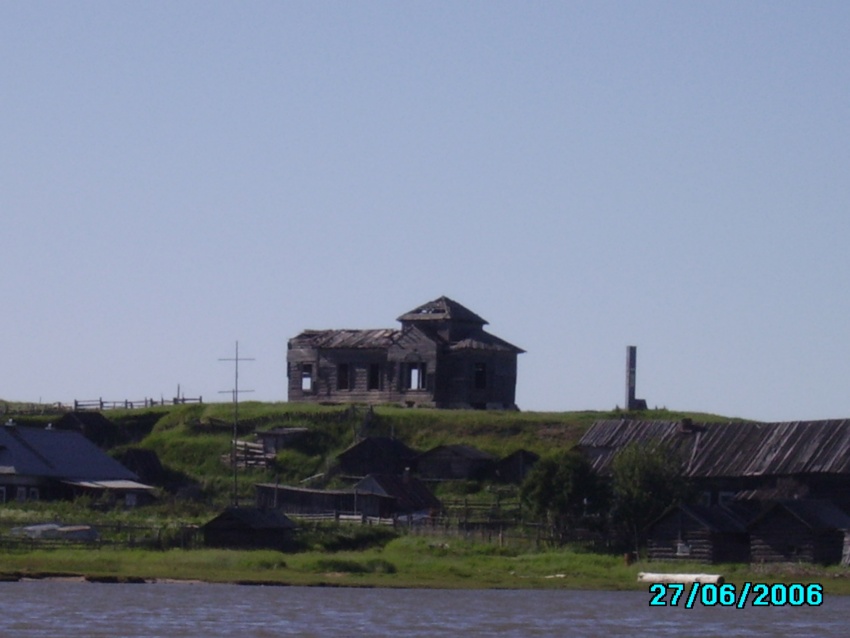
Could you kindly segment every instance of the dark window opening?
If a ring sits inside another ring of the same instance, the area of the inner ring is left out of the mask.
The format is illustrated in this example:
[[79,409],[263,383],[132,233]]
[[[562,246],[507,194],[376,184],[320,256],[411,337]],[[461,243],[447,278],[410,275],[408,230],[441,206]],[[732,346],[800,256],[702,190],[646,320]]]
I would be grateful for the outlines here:
[[380,390],[381,372],[381,364],[374,363],[369,365],[367,390]]
[[313,369],[312,364],[302,364],[301,369],[301,390],[305,392],[310,392],[313,388],[313,384],[312,379]]
[[426,363],[422,362],[420,363],[412,363],[408,364],[407,384],[406,385],[407,389],[416,390],[420,390],[425,389],[427,367]]
[[351,388],[350,369],[349,364],[344,363],[338,365],[337,372],[337,390],[347,390]]
[[474,389],[486,389],[487,385],[487,371],[485,363],[476,363],[474,366]]

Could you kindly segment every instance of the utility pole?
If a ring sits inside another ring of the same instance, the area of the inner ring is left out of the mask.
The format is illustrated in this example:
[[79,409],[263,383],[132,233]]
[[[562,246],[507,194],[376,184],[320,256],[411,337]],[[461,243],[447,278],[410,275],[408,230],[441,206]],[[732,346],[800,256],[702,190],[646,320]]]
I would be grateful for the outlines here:
[[220,393],[232,393],[234,410],[233,427],[231,451],[231,460],[233,475],[233,483],[232,506],[238,508],[238,491],[237,472],[238,468],[237,459],[237,447],[238,425],[239,412],[238,409],[239,393],[252,392],[254,390],[239,390],[239,361],[254,361],[254,358],[240,358],[239,353],[239,343],[237,339],[235,346],[235,358],[220,358],[219,361],[230,361],[234,362],[235,373],[233,390],[228,390],[220,391]]

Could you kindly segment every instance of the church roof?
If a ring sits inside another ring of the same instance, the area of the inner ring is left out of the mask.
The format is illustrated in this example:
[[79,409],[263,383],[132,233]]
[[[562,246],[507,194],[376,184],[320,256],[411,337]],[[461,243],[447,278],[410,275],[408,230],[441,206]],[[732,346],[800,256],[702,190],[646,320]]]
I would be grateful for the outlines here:
[[330,329],[326,330],[305,330],[291,341],[305,343],[314,348],[376,349],[387,348],[401,332],[394,329],[369,329],[365,330],[351,329]]
[[445,296],[439,298],[422,305],[400,316],[397,320],[401,322],[416,321],[449,321],[475,323],[485,325],[487,321],[461,304]]

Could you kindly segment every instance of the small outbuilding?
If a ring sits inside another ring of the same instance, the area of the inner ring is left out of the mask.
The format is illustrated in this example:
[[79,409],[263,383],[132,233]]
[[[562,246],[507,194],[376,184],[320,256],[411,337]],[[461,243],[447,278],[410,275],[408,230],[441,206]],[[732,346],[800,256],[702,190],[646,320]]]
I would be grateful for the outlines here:
[[361,477],[374,473],[387,474],[401,474],[410,469],[419,453],[397,439],[386,437],[367,437],[352,445],[337,456],[341,472],[345,475]]
[[750,562],[750,545],[746,527],[747,521],[746,513],[740,509],[736,511],[723,505],[706,506],[696,505],[680,505],[669,509],[648,527],[647,532],[648,555],[650,560],[675,560],[694,561],[706,563]]
[[839,564],[842,560],[847,532],[850,528],[850,517],[829,501],[814,499],[775,502],[753,520],[749,527],[752,562],[760,563],[771,562],[805,562],[825,564]]
[[267,483],[255,485],[257,506],[263,508],[274,508],[289,514],[310,516],[321,515],[358,515],[376,517],[386,516],[386,512],[392,511],[394,498],[376,493],[359,493],[352,489],[336,490],[324,490]]
[[492,475],[497,458],[491,454],[471,446],[458,444],[438,446],[421,454],[416,460],[416,467],[420,477],[428,479],[450,480],[455,479],[480,480],[487,478]]
[[358,495],[370,494],[391,498],[390,502],[385,504],[389,507],[380,513],[381,517],[390,517],[401,515],[423,514],[429,516],[436,514],[442,507],[441,503],[423,482],[412,476],[407,472],[401,475],[393,474],[371,474],[360,481],[353,488]]
[[275,549],[283,551],[294,548],[293,535],[297,525],[281,511],[272,509],[230,507],[201,527],[205,545],[209,547],[226,548],[255,548]]

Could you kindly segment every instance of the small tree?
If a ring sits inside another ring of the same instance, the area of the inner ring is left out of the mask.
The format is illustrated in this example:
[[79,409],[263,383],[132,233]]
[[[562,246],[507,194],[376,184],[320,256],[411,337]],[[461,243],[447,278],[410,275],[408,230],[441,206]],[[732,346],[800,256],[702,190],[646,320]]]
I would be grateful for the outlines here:
[[571,450],[542,459],[536,464],[523,483],[520,494],[523,501],[536,518],[546,520],[559,542],[565,542],[570,530],[587,521],[589,517],[603,510],[606,505],[606,495],[603,484],[595,474],[586,458],[579,451]]
[[648,525],[672,505],[682,502],[689,494],[689,487],[682,473],[682,464],[679,457],[665,446],[630,444],[622,449],[615,457],[612,463],[612,520],[625,538],[631,538],[638,552],[642,533]]

